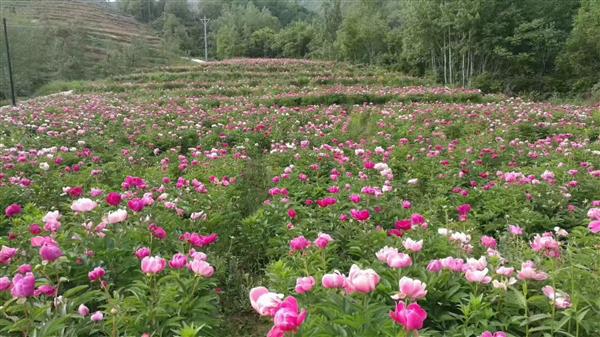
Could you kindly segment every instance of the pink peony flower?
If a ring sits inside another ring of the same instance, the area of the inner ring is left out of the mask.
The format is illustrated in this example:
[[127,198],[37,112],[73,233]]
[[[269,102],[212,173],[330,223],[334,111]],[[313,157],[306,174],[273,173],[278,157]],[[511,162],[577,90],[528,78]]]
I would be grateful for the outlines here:
[[5,265],[7,265],[11,263],[12,259],[16,254],[18,249],[9,247],[3,245],[0,251],[0,264]]
[[424,322],[427,317],[427,312],[420,307],[417,303],[412,303],[407,306],[403,301],[397,303],[394,311],[390,312],[390,316],[393,321],[401,325],[408,331],[418,330],[422,328]]
[[544,253],[548,257],[553,257],[557,258],[560,257],[560,244],[554,237],[552,233],[546,232],[541,236],[538,234],[536,234],[533,240],[530,244],[531,248],[535,251]]
[[427,269],[428,271],[436,273],[441,271],[443,268],[442,262],[438,259],[430,261],[427,267]]
[[320,232],[317,238],[314,242],[314,243],[317,247],[321,249],[325,249],[333,240],[331,236],[327,234],[321,233]]
[[106,222],[109,224],[114,224],[122,222],[126,220],[128,216],[127,210],[119,209],[117,210],[109,213],[106,217]]
[[97,311],[91,315],[90,319],[94,322],[98,322],[103,320],[104,316],[102,312],[101,311]]
[[300,294],[303,294],[311,291],[314,287],[316,283],[314,277],[310,276],[306,277],[297,278],[296,282],[295,291]]
[[179,253],[176,253],[169,262],[169,267],[173,269],[181,269],[185,267],[187,263],[187,256],[183,254]]
[[282,303],[283,295],[271,292],[267,288],[263,287],[258,287],[251,289],[249,295],[252,307],[262,316],[273,316]]
[[57,289],[54,287],[50,285],[40,285],[34,292],[34,296],[38,297],[42,295],[49,297],[55,297],[57,293]]
[[388,254],[386,261],[387,265],[391,268],[398,269],[402,269],[410,267],[412,264],[412,260],[410,256],[406,254],[402,253],[393,253],[389,255]]
[[150,248],[146,247],[142,247],[138,249],[137,249],[135,253],[136,257],[140,260],[141,260],[146,257],[151,255],[151,251]]
[[499,267],[496,271],[496,273],[503,276],[510,277],[512,276],[514,272],[514,268],[510,267]]
[[540,271],[537,271],[536,268],[535,264],[531,261],[527,261],[523,263],[521,269],[518,273],[517,277],[521,280],[533,280],[540,281],[544,280],[548,278],[548,274],[545,273]]
[[329,274],[325,274],[322,278],[322,286],[327,289],[338,289],[343,287],[345,282],[345,277],[338,271],[333,272],[335,273]]
[[374,270],[370,269],[361,269],[356,265],[352,265],[348,276],[345,283],[344,287],[348,293],[358,292],[361,293],[369,293],[373,291],[377,286],[380,280],[379,276]]
[[85,212],[89,212],[96,208],[97,207],[97,203],[90,199],[86,198],[81,198],[76,200],[72,203],[71,208],[73,211],[81,213]]
[[142,259],[141,264],[141,269],[145,274],[150,275],[158,274],[164,270],[166,266],[166,260],[158,256],[151,257],[147,256]]
[[556,308],[562,309],[566,309],[572,306],[570,298],[568,295],[562,292],[557,292],[553,287],[549,286],[543,286],[542,290],[545,296],[549,298],[552,301]]
[[196,275],[201,276],[207,278],[211,277],[214,273],[214,267],[212,267],[209,263],[202,259],[197,257],[194,257],[188,264],[189,269],[195,273]]
[[90,311],[88,307],[83,304],[79,304],[81,305],[78,308],[78,312],[82,317],[86,317],[88,315]]
[[493,333],[489,331],[485,331],[479,336],[482,337],[507,337],[506,333],[501,331],[496,331],[498,332]]
[[509,225],[509,230],[512,235],[520,236],[524,234],[524,232],[522,228],[516,225]]
[[588,226],[588,229],[594,234],[600,233],[600,220],[593,220],[595,221],[591,221]]
[[293,296],[289,296],[281,303],[274,316],[274,327],[268,332],[267,337],[283,337],[287,331],[288,332],[296,331],[303,323],[308,313],[304,310],[300,311],[298,305],[297,301]]
[[410,238],[406,238],[403,242],[403,246],[408,250],[416,253],[421,251],[423,246],[423,240],[415,241]]
[[10,290],[12,283],[9,277],[5,276],[0,278],[0,292],[4,292]]
[[396,295],[392,296],[393,299],[398,300],[410,299],[411,301],[415,301],[423,298],[427,295],[426,284],[417,279],[413,279],[408,277],[402,277],[399,282],[399,291]]
[[377,259],[382,262],[386,263],[387,261],[388,256],[396,254],[398,254],[398,249],[386,246],[382,248],[376,253],[376,255]]
[[497,246],[497,241],[492,237],[484,235],[484,236],[481,237],[481,243],[483,247],[487,248],[491,248],[495,249]]
[[487,275],[488,271],[488,269],[486,268],[482,270],[467,270],[465,273],[465,277],[469,283],[478,283],[487,284],[491,282],[491,277]]

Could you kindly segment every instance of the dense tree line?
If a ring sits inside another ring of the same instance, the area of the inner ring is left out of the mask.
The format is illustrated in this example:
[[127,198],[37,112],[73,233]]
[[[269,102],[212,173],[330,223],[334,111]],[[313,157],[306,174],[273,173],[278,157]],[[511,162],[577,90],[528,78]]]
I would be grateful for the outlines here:
[[[201,18],[210,18],[207,38],[210,59],[223,59],[235,57],[274,57],[340,60],[363,64],[377,64],[395,68],[413,75],[430,77],[445,85],[475,87],[488,91],[514,94],[531,93],[546,97],[552,94],[600,95],[600,0],[433,0],[411,1],[381,0],[119,0],[104,3],[153,26],[163,39],[164,52],[199,57],[204,56],[204,33]],[[15,46],[14,59],[23,79],[17,88],[20,95],[29,95],[42,84],[52,80],[85,79],[122,72],[136,66],[149,51],[141,42],[127,48],[103,46],[110,51],[105,59],[90,63],[85,54],[91,42],[73,25],[57,28],[21,30],[12,32],[13,38],[24,42]],[[0,86],[0,96],[6,95],[6,80]],[[32,47],[39,52],[31,54]],[[105,0],[85,0],[95,2]]]
[[320,1],[300,0],[201,0],[193,5],[184,1],[120,0],[121,8],[141,20],[154,23],[155,27],[162,28],[164,36],[183,52],[193,55],[203,55],[203,32],[197,18],[205,16],[211,19],[209,34],[210,58],[221,59],[236,57],[284,57],[344,60],[359,63],[380,64],[395,67],[415,75],[430,76],[447,85],[476,86],[486,90],[513,93],[532,92],[542,93],[580,93],[600,90],[600,0],[435,0],[413,1],[378,0],[324,0]]

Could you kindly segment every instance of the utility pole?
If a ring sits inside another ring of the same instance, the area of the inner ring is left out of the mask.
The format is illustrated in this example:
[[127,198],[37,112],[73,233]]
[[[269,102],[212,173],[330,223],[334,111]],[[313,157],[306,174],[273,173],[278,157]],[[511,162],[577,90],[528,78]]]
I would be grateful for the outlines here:
[[10,53],[8,37],[7,29],[7,25],[6,18],[3,18],[3,23],[5,42],[7,58],[10,84],[11,91],[12,105],[16,107],[16,100],[14,86],[12,68]]
[[204,47],[205,61],[208,61],[208,55],[207,38],[207,25],[210,20],[211,19],[206,18],[206,16],[199,20],[202,21],[204,26]]

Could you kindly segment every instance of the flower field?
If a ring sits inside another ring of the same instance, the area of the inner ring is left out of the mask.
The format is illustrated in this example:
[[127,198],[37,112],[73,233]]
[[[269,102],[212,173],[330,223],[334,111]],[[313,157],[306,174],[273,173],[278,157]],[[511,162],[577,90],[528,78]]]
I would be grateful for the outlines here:
[[192,67],[174,67],[77,85],[76,94],[43,97],[0,110],[0,336],[206,336],[330,336],[571,337],[600,337],[600,108],[531,102],[481,93],[477,90],[438,88],[423,80],[381,70],[324,62],[250,59],[208,63]]

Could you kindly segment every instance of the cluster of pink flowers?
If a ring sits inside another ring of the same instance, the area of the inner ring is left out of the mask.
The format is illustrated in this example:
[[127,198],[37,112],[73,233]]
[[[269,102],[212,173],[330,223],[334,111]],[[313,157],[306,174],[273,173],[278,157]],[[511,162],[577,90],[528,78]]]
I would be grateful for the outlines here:
[[407,254],[399,252],[398,249],[386,246],[378,251],[376,254],[378,260],[387,264],[390,268],[399,269],[403,269],[407,268],[411,266],[413,262],[411,257]]
[[[289,246],[292,251],[302,251],[308,249],[313,243],[307,239],[303,236],[298,236],[290,241]],[[325,249],[332,241],[333,243],[333,238],[328,234],[323,233],[319,233],[317,238],[314,240],[314,245],[321,249]]]
[[[201,252],[197,252],[192,249],[188,255],[180,253],[176,253],[168,263],[170,268],[176,270],[182,269],[186,267],[196,275],[206,278],[212,277],[215,271],[214,267],[207,262],[207,255]],[[159,256],[150,256],[151,254],[150,248],[142,247],[136,251],[135,255],[141,260],[141,271],[148,276],[157,275],[164,271],[167,265],[167,260]]]
[[265,287],[252,288],[249,294],[251,305],[261,316],[268,316],[273,318],[273,326],[266,337],[282,337],[288,332],[293,332],[298,330],[305,321],[307,314],[306,310],[300,310],[296,298],[289,296],[284,299],[284,295],[271,292]]
[[600,208],[590,208],[587,213],[587,215],[590,220],[588,227],[591,232],[595,234],[600,233]]

